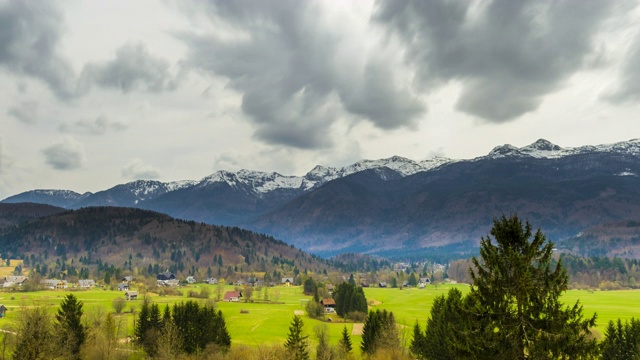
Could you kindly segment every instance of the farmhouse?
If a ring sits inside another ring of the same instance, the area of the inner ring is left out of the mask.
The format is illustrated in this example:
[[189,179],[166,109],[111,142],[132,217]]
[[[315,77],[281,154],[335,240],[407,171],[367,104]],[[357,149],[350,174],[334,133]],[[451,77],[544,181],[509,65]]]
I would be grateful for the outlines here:
[[66,280],[50,279],[45,279],[40,282],[45,288],[50,289],[66,289],[68,284]]
[[122,282],[124,283],[131,284],[131,283],[133,280],[133,276],[126,276],[122,278]]
[[218,279],[216,278],[207,278],[205,281],[205,283],[209,284],[213,284],[214,285],[218,283]]
[[224,297],[223,301],[230,302],[238,302],[242,296],[241,292],[235,291],[227,291],[224,296]]
[[5,280],[3,286],[3,287],[7,288],[15,285],[16,286],[20,287],[21,286],[25,283],[28,278],[24,276],[8,276],[3,280]]
[[125,291],[129,290],[129,284],[127,283],[121,283],[119,284],[118,285],[118,291]]
[[137,300],[138,296],[138,292],[136,291],[127,291],[125,294],[125,299],[128,300]]
[[167,271],[167,272],[162,273],[157,275],[157,280],[163,281],[172,280],[176,279],[176,276],[172,273]]
[[195,280],[194,276],[188,276],[186,279],[187,283],[191,284],[196,283],[196,278]]
[[84,279],[78,281],[78,286],[82,289],[90,289],[94,287],[95,285],[95,281],[91,279]]
[[324,307],[325,312],[328,313],[334,313],[336,304],[334,299],[330,298],[325,298],[327,299],[322,299],[320,302]]
[[282,278],[282,285],[289,286],[293,285],[293,278]]
[[378,286],[381,288],[386,288],[387,286],[386,282],[379,282]]

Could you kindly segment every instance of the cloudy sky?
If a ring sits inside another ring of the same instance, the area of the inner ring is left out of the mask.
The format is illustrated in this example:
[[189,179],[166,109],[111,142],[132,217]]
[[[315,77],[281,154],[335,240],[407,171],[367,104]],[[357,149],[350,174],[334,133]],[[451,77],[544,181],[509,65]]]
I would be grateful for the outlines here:
[[420,161],[436,155],[454,158],[471,158],[487,154],[494,146],[508,143],[522,147],[542,137],[564,147],[618,142],[640,137],[640,3],[604,0],[530,1],[420,1],[416,0],[292,1],[123,1],[114,0],[0,1],[0,198],[35,188],[96,191],[135,179],[179,180],[201,178],[216,171],[247,169],[301,176],[316,165],[342,166],[364,159],[376,159],[399,155]]

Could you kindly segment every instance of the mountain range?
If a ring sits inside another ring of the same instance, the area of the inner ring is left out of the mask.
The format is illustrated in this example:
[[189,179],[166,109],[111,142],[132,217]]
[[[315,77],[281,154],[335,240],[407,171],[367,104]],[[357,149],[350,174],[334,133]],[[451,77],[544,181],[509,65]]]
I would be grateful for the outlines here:
[[[397,156],[380,160],[364,160],[343,168],[317,166],[302,177],[243,170],[237,172],[219,171],[197,181],[164,182],[141,180],[115,186],[101,192],[80,194],[67,190],[33,190],[7,198],[4,203],[33,202],[74,209],[91,206],[133,207],[161,212],[178,218],[213,224],[236,226],[268,234],[307,250],[326,255],[349,251],[402,255],[441,252],[467,252],[475,248],[481,236],[487,235],[494,217],[516,213],[541,229],[560,246],[566,241],[575,249],[580,233],[608,223],[640,220],[640,139],[602,145],[564,148],[542,139],[522,148],[509,145],[496,146],[488,155],[466,160],[455,160],[437,157],[422,161],[415,161]],[[624,246],[625,255],[636,256],[632,246]],[[608,247],[607,253],[619,251]]]

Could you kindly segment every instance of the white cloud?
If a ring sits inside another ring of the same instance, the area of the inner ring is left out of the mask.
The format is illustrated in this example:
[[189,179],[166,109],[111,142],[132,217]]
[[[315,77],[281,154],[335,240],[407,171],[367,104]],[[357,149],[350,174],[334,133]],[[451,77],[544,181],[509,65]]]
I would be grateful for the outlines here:
[[160,177],[160,173],[159,170],[151,166],[144,164],[143,160],[137,159],[133,159],[124,166],[121,171],[122,177],[127,179],[136,180],[143,179],[145,180],[156,179]]

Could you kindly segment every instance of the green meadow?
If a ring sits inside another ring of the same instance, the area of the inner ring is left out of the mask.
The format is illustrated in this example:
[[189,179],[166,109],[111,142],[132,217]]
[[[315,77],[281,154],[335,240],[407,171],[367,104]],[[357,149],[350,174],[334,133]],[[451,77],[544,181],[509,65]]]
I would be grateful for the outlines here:
[[[242,344],[250,346],[258,346],[284,342],[292,318],[296,312],[304,311],[305,305],[311,298],[303,295],[301,287],[274,287],[268,289],[268,298],[278,303],[235,303],[219,302],[215,305],[223,312],[233,344]],[[441,285],[436,287],[432,285],[424,289],[394,289],[366,288],[365,293],[371,309],[385,309],[394,313],[397,323],[402,327],[406,343],[410,342],[412,327],[417,320],[423,328],[435,298],[446,293],[453,286],[464,292],[468,291],[468,285]],[[640,290],[600,291],[572,290],[566,292],[563,298],[566,304],[573,304],[577,299],[583,304],[585,316],[589,316],[595,311],[598,315],[596,334],[600,332],[610,320],[640,318]],[[60,290],[50,290],[29,293],[17,292],[0,293],[0,303],[8,308],[6,316],[0,320],[0,328],[10,329],[15,323],[23,306],[43,305],[51,309],[52,313],[56,311],[60,302],[70,291]],[[124,298],[123,292],[98,289],[83,291],[73,291],[77,298],[83,302],[87,321],[104,316],[108,312],[113,312],[112,301],[118,297]],[[334,314],[325,317],[325,321],[315,320],[302,315],[306,331],[311,336],[315,327],[326,325],[329,331],[331,343],[337,343],[344,325],[351,333],[354,323],[345,323]],[[121,322],[121,336],[129,336],[133,334],[135,316],[143,300],[128,301],[122,314],[116,315]],[[193,300],[204,302],[208,300],[187,298],[186,296],[161,296],[149,292],[152,302],[160,304],[160,309],[180,301]],[[209,287],[213,298],[216,293],[216,286],[202,285],[182,287],[181,291],[185,294],[190,290],[197,290],[201,287]],[[359,346],[362,337],[352,334],[354,348]],[[263,293],[255,291],[254,299],[263,299]],[[232,286],[227,286],[224,291],[233,290]]]

